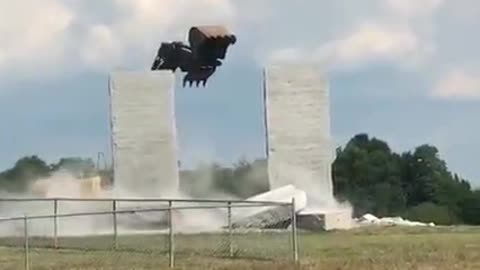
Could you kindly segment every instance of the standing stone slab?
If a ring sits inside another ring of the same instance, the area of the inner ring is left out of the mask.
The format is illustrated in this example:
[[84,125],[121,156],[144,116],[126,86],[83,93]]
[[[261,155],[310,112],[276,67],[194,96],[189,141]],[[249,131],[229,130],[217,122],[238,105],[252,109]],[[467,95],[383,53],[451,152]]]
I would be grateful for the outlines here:
[[265,71],[265,96],[268,166],[270,189],[274,189],[291,184],[295,185],[298,189],[306,191],[309,204],[313,203],[324,205],[333,201],[333,194],[331,174],[331,164],[333,160],[333,150],[331,146],[330,125],[329,94],[327,81],[322,77],[320,71],[315,66],[299,63],[279,63],[270,65]]
[[111,104],[112,154],[114,171],[114,181],[115,187],[123,191],[128,192],[135,196],[167,196],[177,191],[179,182],[174,104],[174,77],[172,73],[160,71],[153,72],[149,71],[143,72],[118,71],[110,74],[109,89]]

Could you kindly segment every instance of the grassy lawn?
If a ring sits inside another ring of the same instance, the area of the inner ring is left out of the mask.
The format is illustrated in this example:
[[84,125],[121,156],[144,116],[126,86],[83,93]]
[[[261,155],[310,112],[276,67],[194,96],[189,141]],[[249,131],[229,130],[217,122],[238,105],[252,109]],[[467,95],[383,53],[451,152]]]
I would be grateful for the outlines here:
[[[228,253],[228,235],[192,235],[175,236],[176,269],[334,269],[369,270],[420,269],[425,270],[480,269],[480,228],[465,227],[443,228],[400,228],[377,228],[359,229],[346,232],[312,233],[303,233],[299,234],[300,265],[295,268],[292,264],[290,233],[252,233],[234,236],[234,258],[224,258]],[[112,251],[112,236],[82,238],[69,238],[59,239],[62,249],[56,250],[48,247],[51,243],[50,239],[31,239],[30,262],[33,270],[56,269],[60,270],[87,269],[168,269],[168,238],[164,235],[150,235],[148,236],[123,236],[119,238],[119,250]],[[0,245],[8,245],[8,247],[0,247],[0,270],[24,269],[24,251],[21,245],[22,239],[0,239]]]

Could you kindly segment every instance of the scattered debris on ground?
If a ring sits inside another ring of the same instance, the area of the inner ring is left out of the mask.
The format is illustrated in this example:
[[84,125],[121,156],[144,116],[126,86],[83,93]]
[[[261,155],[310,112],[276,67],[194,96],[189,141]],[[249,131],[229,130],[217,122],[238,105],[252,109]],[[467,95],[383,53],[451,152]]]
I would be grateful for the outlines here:
[[401,217],[387,217],[379,218],[371,214],[367,213],[368,214],[365,214],[359,218],[355,219],[356,223],[360,226],[376,225],[383,226],[427,226],[432,227],[436,225],[432,222],[426,223],[416,221],[412,221],[405,219]]

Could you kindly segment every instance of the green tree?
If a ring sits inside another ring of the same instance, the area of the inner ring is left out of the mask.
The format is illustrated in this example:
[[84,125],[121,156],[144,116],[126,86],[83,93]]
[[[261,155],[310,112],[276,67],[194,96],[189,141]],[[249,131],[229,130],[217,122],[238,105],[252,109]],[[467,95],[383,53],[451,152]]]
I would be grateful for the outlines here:
[[447,170],[445,162],[438,157],[438,151],[436,147],[428,145],[423,145],[416,148],[413,154],[408,153],[404,154],[405,163],[404,172],[404,183],[407,191],[408,205],[413,206],[417,205],[423,202],[437,202],[438,194],[440,191],[440,183],[447,180],[450,176]]
[[448,206],[438,205],[432,202],[424,202],[420,204],[411,208],[405,213],[405,217],[411,220],[414,220],[422,222],[432,222],[438,225],[450,225],[459,223],[458,217],[454,214]]
[[333,175],[335,195],[340,199],[350,201],[354,206],[354,212],[358,215],[368,212],[381,216],[392,215],[402,215],[416,218],[422,215],[427,219],[431,219],[441,224],[450,224],[464,221],[470,223],[478,222],[475,217],[477,213],[478,196],[472,192],[468,181],[449,171],[445,161],[440,158],[438,149],[434,146],[425,144],[415,148],[413,152],[407,152],[400,154],[392,152],[387,143],[375,138],[371,138],[366,134],[358,134],[349,141],[344,148],[339,147],[333,166]]
[[66,158],[62,158],[56,163],[51,165],[51,171],[58,171],[62,170],[66,171],[74,176],[78,178],[90,177],[96,174],[96,168],[95,164],[92,159],[85,159],[78,157],[70,157]]
[[462,199],[461,203],[460,201],[461,214],[463,221],[468,224],[479,225],[480,225],[480,190],[476,190],[472,192],[469,195]]
[[346,145],[344,149],[340,148],[337,149],[337,155],[333,165],[333,176],[335,195],[342,200],[349,200],[354,206],[354,210],[357,215],[367,212],[373,213],[379,215],[385,215],[389,213],[399,213],[403,211],[405,207],[405,198],[402,185],[401,174],[400,157],[392,152],[387,143],[376,138],[371,138],[366,134],[358,134],[351,139]]
[[0,174],[0,178],[3,183],[3,187],[8,191],[16,192],[20,192],[25,190],[31,182],[37,179],[47,177],[50,175],[50,168],[45,161],[44,161],[34,154],[33,156],[24,157],[18,160],[12,168],[8,169]]

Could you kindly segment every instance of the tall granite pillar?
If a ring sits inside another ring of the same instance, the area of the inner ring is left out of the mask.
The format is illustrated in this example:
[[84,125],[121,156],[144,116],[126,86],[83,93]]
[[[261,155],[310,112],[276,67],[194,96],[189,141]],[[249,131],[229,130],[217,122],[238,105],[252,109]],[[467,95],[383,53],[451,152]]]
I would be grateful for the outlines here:
[[166,71],[144,72],[118,71],[111,73],[109,82],[111,127],[112,152],[114,172],[114,184],[116,188],[135,196],[148,197],[169,196],[178,191],[179,182],[174,102],[174,74]]
[[333,149],[331,145],[330,124],[329,95],[328,83],[321,75],[321,71],[312,65],[300,63],[278,63],[269,65],[265,70],[264,75],[267,141],[268,169],[270,190],[291,184],[302,190],[306,191],[309,205],[313,204],[324,206],[333,203],[333,193],[331,173],[331,166],[333,159]]

